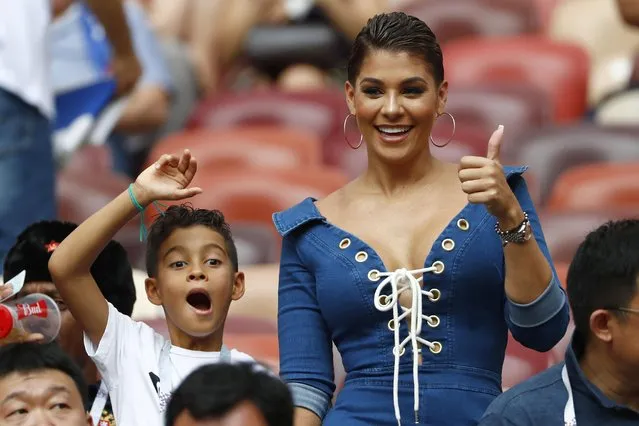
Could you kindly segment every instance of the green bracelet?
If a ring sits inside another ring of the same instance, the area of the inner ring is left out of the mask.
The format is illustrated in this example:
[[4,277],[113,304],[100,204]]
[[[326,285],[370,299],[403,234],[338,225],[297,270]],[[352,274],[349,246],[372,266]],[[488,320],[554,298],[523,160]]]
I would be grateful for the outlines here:
[[[140,241],[144,241],[147,235],[147,228],[145,224],[145,217],[144,213],[146,208],[141,205],[136,198],[133,191],[133,183],[131,183],[128,188],[128,193],[131,201],[138,211],[140,215]],[[159,213],[159,214],[163,216],[164,212],[161,208],[161,206],[166,208],[166,206],[154,201],[152,204]]]

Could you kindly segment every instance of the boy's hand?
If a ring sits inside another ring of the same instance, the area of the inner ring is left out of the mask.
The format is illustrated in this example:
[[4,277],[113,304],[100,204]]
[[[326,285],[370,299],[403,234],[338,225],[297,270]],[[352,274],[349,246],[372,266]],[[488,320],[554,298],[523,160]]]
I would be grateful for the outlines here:
[[143,206],[145,206],[156,200],[178,200],[189,198],[202,192],[202,188],[196,187],[188,188],[195,175],[197,168],[197,164],[195,159],[188,150],[185,150],[180,157],[173,155],[166,154],[161,156],[160,159],[141,173],[136,180],[134,185],[135,195],[139,203]]

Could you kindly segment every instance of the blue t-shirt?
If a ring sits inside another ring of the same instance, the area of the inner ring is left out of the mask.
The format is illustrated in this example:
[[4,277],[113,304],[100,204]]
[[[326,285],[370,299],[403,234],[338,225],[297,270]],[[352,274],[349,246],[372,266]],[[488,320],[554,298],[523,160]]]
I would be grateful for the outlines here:
[[[88,8],[81,3],[75,3],[68,8],[65,13],[53,22],[49,29],[49,40],[51,52],[51,78],[54,94],[92,85],[106,78],[111,57],[109,42],[101,25]],[[152,29],[143,9],[133,1],[125,1],[123,5],[135,52],[141,64],[142,74],[138,85],[154,85],[162,87],[169,93],[172,88],[172,80],[157,38]]]
[[537,426],[564,425],[564,410],[568,398],[568,394],[561,377],[562,367],[566,366],[573,394],[577,426],[622,426],[639,425],[639,412],[618,404],[606,396],[586,378],[579,365],[573,346],[577,347],[573,337],[573,342],[566,352],[565,362],[554,366],[547,370],[512,388],[494,400],[487,410],[478,426]]

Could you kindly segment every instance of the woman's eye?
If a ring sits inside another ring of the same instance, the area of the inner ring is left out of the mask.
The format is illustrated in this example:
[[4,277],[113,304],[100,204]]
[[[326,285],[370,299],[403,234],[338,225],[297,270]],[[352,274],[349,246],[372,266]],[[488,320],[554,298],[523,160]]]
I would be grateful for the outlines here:
[[374,87],[371,87],[363,89],[363,91],[365,94],[374,96],[379,95],[381,94],[381,90],[378,88]]
[[411,95],[418,95],[424,93],[424,89],[417,87],[409,87],[404,90],[405,93]]

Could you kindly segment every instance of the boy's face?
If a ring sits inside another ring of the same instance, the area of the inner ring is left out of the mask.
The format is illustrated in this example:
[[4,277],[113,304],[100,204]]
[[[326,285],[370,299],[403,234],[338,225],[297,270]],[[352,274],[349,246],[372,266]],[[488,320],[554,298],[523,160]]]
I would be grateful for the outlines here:
[[62,349],[83,369],[86,364],[90,360],[84,348],[83,337],[83,330],[71,314],[55,286],[52,282],[42,281],[35,281],[26,283],[16,298],[21,298],[28,295],[36,293],[44,294],[52,298],[57,304],[60,310],[61,316],[61,324],[59,334],[57,340]]
[[42,425],[61,426],[82,426],[91,425],[91,418],[84,409],[81,395],[74,381],[66,374],[60,371],[52,369],[45,369],[28,373],[12,373],[0,379],[0,424],[5,425],[38,426]]
[[235,272],[227,252],[224,238],[217,232],[205,226],[198,225],[174,230],[159,248],[157,274],[155,278],[148,278],[146,282],[147,295],[152,303],[163,306],[172,338],[176,331],[191,337],[206,337],[222,329],[231,301],[240,299],[244,292],[244,273]]

